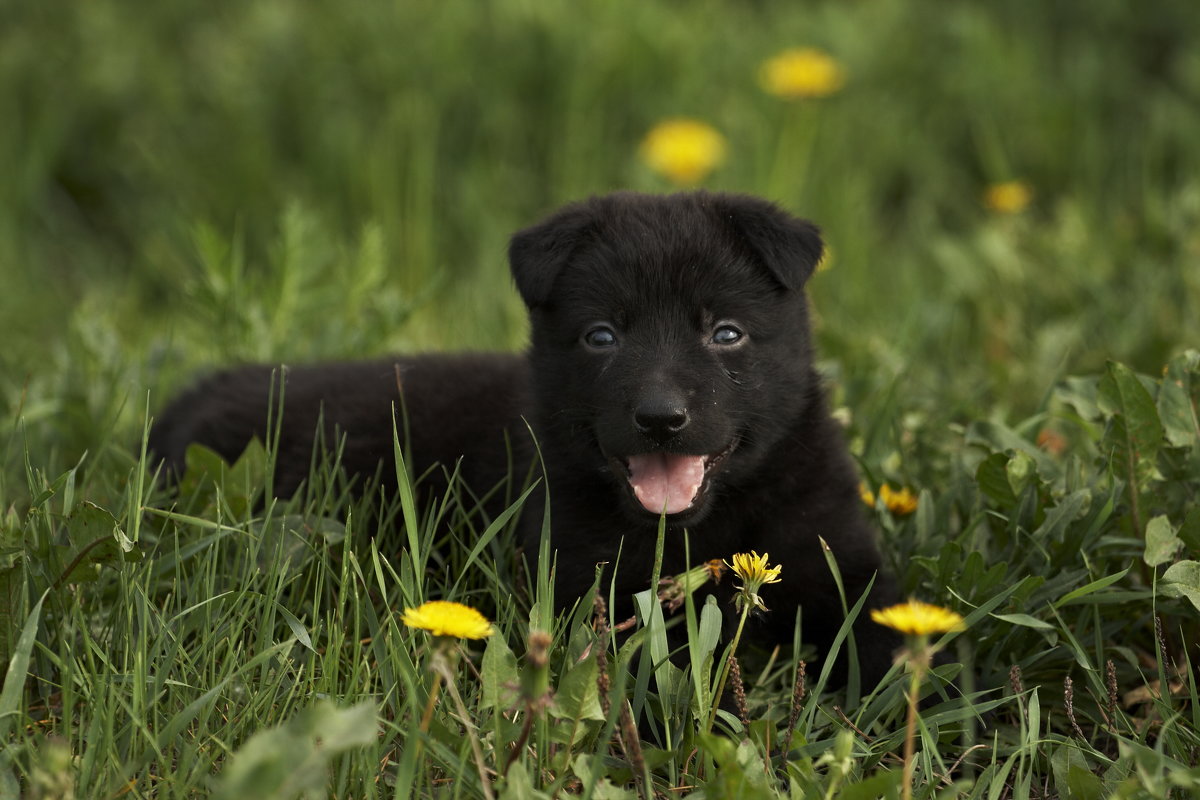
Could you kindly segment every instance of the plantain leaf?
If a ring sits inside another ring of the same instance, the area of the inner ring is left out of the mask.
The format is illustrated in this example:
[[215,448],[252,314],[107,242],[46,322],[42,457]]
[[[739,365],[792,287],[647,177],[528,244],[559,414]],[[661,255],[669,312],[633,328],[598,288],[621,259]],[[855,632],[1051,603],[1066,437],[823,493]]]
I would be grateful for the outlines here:
[[1149,566],[1156,566],[1171,562],[1182,544],[1167,517],[1160,515],[1150,520],[1146,528],[1146,543],[1143,559]]
[[1163,594],[1174,597],[1186,597],[1200,611],[1200,562],[1189,560],[1183,560],[1171,565],[1164,573],[1159,587]]

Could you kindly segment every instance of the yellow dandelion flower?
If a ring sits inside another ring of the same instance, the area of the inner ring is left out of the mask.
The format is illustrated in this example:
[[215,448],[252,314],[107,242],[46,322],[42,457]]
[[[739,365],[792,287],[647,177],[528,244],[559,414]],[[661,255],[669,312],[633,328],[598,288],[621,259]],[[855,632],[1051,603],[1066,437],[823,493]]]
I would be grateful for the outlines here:
[[964,630],[965,626],[963,618],[953,610],[911,599],[907,602],[899,604],[880,610],[871,610],[871,619],[877,623],[894,629],[907,635],[925,636],[930,634]]
[[786,50],[762,63],[759,69],[759,82],[763,89],[770,94],[787,99],[816,98],[831,95],[841,89],[845,82],[845,72],[840,63],[826,52],[813,48],[796,48]]
[[880,498],[891,513],[898,515],[907,515],[912,513],[918,508],[918,496],[906,487],[899,490],[894,490],[886,483],[880,488]]
[[750,553],[739,553],[734,555],[730,566],[734,572],[744,583],[739,589],[735,599],[739,607],[749,606],[763,610],[768,610],[758,593],[763,585],[781,582],[780,576],[782,565],[772,567],[768,565],[769,554],[758,555],[754,550]]
[[715,128],[697,120],[679,118],[665,120],[652,128],[643,140],[640,147],[641,158],[653,170],[679,185],[692,185],[699,182],[724,161],[726,152],[726,140]]
[[429,601],[415,609],[406,608],[401,620],[407,626],[429,631],[435,636],[474,639],[481,639],[490,636],[493,631],[491,624],[477,609],[459,603],[446,601]]
[[766,584],[780,582],[781,565],[773,567],[768,566],[769,553],[765,553],[760,556],[754,550],[749,553],[738,553],[733,556],[733,561],[730,565],[736,575],[748,584],[753,584],[756,588]]
[[[907,488],[895,490],[888,484],[883,484],[879,490],[879,498],[887,510],[895,515],[902,516],[913,513],[918,507],[918,497],[914,492]],[[860,483],[859,490],[860,496],[864,503],[872,508],[876,506],[876,494],[864,483]]]
[[987,188],[983,197],[983,203],[988,210],[1001,214],[1015,214],[1024,210],[1031,203],[1033,195],[1032,187],[1026,182],[1018,180],[1013,180],[992,185]]

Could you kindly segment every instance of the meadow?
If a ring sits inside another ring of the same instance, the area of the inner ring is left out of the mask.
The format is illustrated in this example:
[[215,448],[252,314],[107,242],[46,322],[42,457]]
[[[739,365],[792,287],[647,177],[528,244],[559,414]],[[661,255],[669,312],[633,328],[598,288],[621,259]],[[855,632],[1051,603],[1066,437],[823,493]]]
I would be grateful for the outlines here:
[[[1200,131],[1200,6],[1189,0],[1138,6],[1114,0],[729,2],[501,0],[476,4],[182,0],[159,4],[50,0],[0,9],[0,665],[0,798],[659,797],[1177,798],[1200,795]],[[424,350],[520,350],[528,329],[504,262],[507,236],[564,202],[612,190],[670,191],[684,185],[761,194],[822,225],[831,253],[809,285],[824,376],[859,463],[887,561],[908,595],[958,612],[967,627],[939,638],[950,662],[936,667],[917,725],[911,779],[903,763],[912,654],[878,687],[831,688],[824,662],[799,645],[770,652],[738,645],[745,708],[713,710],[730,642],[717,640],[712,606],[684,601],[688,667],[666,659],[665,621],[648,590],[629,636],[612,638],[589,602],[555,619],[545,570],[523,571],[509,515],[483,519],[465,490],[423,505],[403,473],[398,497],[355,496],[336,471],[317,466],[301,497],[270,497],[271,449],[254,447],[232,466],[197,450],[178,492],[157,484],[142,445],[149,421],[171,395],[204,371],[235,362],[293,363]],[[446,641],[402,622],[402,612],[436,598],[488,609],[495,631],[483,640]],[[766,62],[800,47],[811,61],[791,83],[772,82]],[[648,134],[682,118],[708,141],[671,140],[657,156]]]

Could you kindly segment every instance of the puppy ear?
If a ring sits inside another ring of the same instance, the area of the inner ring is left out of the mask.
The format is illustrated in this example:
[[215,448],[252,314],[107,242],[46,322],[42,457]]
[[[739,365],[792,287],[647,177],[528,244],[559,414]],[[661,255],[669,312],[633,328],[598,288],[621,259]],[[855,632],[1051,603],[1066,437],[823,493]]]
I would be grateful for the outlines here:
[[718,202],[718,209],[731,225],[739,238],[786,289],[793,290],[802,287],[814,271],[822,256],[824,248],[818,227],[808,221],[795,217],[771,203],[754,197],[742,195],[723,195]]
[[517,232],[511,239],[508,252],[511,272],[518,290],[527,306],[531,309],[544,305],[550,295],[554,281],[564,265],[583,243],[591,236],[595,218],[588,203],[578,203],[566,206],[538,224]]

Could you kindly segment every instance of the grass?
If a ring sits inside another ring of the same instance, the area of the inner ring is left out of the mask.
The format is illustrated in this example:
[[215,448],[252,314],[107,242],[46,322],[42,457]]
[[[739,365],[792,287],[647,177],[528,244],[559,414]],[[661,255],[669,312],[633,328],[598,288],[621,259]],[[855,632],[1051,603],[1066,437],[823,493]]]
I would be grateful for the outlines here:
[[[684,607],[691,648],[686,669],[665,660],[664,621],[651,601],[629,638],[607,641],[589,606],[554,620],[545,574],[522,575],[508,519],[482,520],[460,490],[429,504],[346,493],[335,472],[317,467],[304,496],[278,502],[264,495],[272,454],[262,449],[192,480],[174,497],[154,485],[140,449],[147,419],[198,371],[235,360],[304,361],[423,349],[519,349],[527,329],[503,262],[506,236],[561,202],[605,190],[671,188],[637,159],[640,137],[665,116],[693,116],[718,128],[730,147],[706,187],[766,194],[821,224],[833,249],[831,265],[810,283],[825,374],[869,486],[912,487],[919,499],[912,515],[875,508],[885,553],[906,591],[961,612],[971,627],[943,642],[960,688],[927,702],[918,727],[915,797],[1183,797],[1197,791],[1200,713],[1195,667],[1200,538],[1200,365],[1200,154],[1195,3],[1173,0],[1139,11],[1115,0],[991,5],[892,0],[782,8],[705,0],[682,11],[668,2],[497,2],[475,9],[352,1],[327,8],[187,0],[146,8],[102,0],[17,5],[0,32],[0,158],[9,168],[0,187],[0,564],[0,797],[438,797],[647,796],[900,796],[907,677],[897,668],[878,691],[830,691],[810,651],[739,648],[747,721],[721,711],[706,731],[723,652],[709,607]],[[821,101],[786,103],[759,90],[754,75],[763,57],[797,44],[825,48],[847,68],[846,87]],[[446,652],[398,621],[398,610],[435,597],[492,609],[498,634]],[[988,186],[1018,178],[1033,187],[1033,204],[1014,214],[991,213],[980,201]],[[434,662],[449,675],[431,706]],[[805,692],[793,702],[800,661],[807,661]]]

